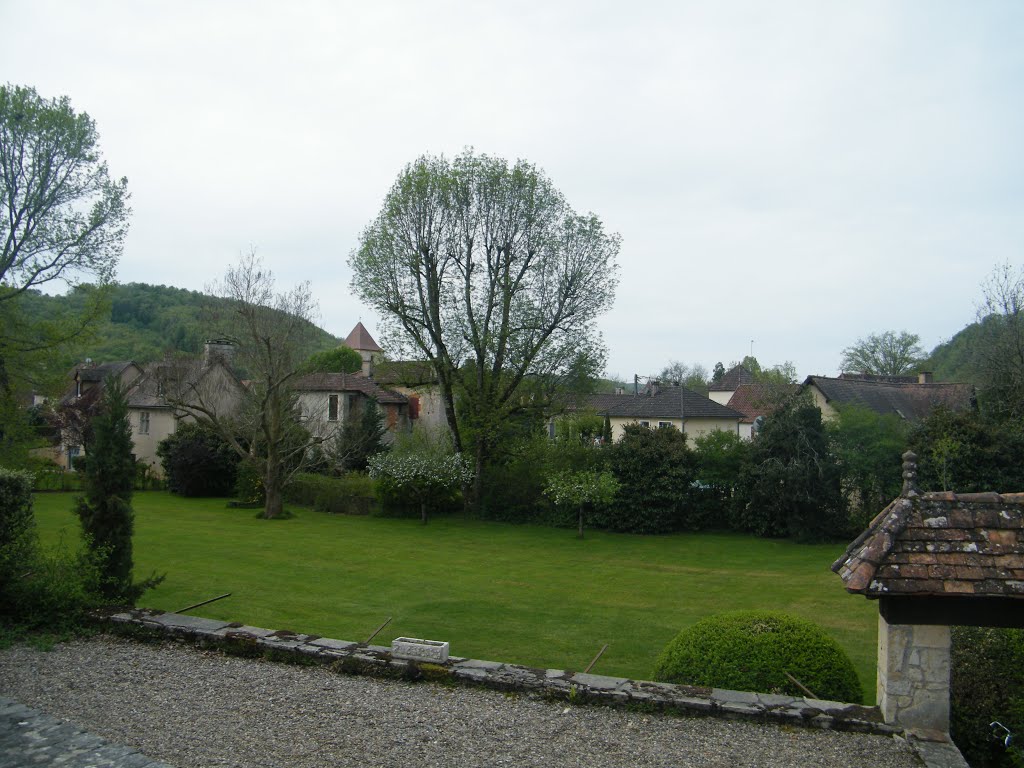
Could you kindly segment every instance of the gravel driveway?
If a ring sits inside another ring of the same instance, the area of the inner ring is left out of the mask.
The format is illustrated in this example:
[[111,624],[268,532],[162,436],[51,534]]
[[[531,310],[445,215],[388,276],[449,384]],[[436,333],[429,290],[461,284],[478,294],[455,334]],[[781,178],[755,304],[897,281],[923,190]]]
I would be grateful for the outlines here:
[[570,707],[536,699],[462,687],[452,688],[339,675],[318,667],[302,667],[236,658],[172,644],[144,644],[122,639],[102,637],[60,645],[49,653],[21,647],[0,651],[0,693],[180,768],[207,766],[310,768],[334,766],[616,766],[789,766],[919,768],[920,762],[903,742],[892,738],[707,718],[662,716],[598,707]]

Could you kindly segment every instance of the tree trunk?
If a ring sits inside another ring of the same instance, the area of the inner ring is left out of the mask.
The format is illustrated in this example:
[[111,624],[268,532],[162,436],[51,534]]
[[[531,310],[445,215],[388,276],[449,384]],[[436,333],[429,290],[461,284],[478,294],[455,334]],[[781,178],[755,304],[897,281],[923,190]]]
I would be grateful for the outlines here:
[[272,467],[268,461],[267,470],[264,479],[265,503],[263,517],[265,519],[270,519],[278,517],[283,512],[283,490],[281,486],[280,471],[280,467]]
[[425,501],[421,501],[421,521],[424,526],[428,523],[427,509],[427,505]]
[[475,443],[474,474],[472,485],[471,502],[471,508],[479,513],[482,497],[483,475],[484,462],[486,453],[484,441],[482,438],[478,438]]
[[578,539],[584,539],[584,505],[580,504],[578,515]]

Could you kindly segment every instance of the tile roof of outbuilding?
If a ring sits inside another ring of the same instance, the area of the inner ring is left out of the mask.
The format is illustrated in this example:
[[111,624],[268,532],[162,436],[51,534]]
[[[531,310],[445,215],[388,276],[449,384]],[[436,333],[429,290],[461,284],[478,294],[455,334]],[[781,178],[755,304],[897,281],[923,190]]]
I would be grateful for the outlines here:
[[912,422],[926,418],[937,406],[944,406],[953,410],[967,410],[974,405],[974,385],[958,383],[894,383],[890,381],[854,378],[834,378],[819,376],[808,376],[804,382],[805,386],[816,386],[828,402],[867,408],[881,415],[895,415]]
[[602,414],[617,417],[640,419],[673,419],[682,416],[686,419],[700,418],[727,421],[738,421],[742,419],[742,414],[684,387],[673,386],[662,388],[653,394],[593,395],[588,398],[587,405]]
[[360,373],[347,374],[343,373],[314,373],[295,379],[292,385],[296,391],[359,392],[383,404],[404,404],[408,402],[408,398],[400,393],[382,387],[373,380]]
[[844,581],[847,591],[872,597],[895,596],[943,596],[1024,597],[1024,493],[919,493],[912,491],[897,498],[878,515],[861,535],[831,567]]

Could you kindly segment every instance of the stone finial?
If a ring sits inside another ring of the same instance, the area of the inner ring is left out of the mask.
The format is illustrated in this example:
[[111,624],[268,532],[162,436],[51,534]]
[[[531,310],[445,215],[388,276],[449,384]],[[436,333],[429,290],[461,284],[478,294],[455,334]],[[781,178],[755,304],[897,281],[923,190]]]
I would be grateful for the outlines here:
[[917,495],[918,491],[917,484],[917,455],[909,450],[902,455],[903,462],[902,469],[903,484],[901,495],[905,497],[912,495]]

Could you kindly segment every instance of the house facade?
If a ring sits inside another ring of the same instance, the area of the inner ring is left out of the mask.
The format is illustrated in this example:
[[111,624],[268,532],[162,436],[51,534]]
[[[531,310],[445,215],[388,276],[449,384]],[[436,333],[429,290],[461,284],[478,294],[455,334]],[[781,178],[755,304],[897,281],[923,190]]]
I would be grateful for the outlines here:
[[590,396],[583,406],[594,410],[603,417],[607,416],[611,425],[613,442],[621,439],[626,425],[637,424],[645,427],[682,429],[688,437],[696,438],[714,431],[726,431],[740,435],[741,413],[679,385],[664,387],[653,385],[643,392],[636,394],[604,394]]
[[97,364],[88,361],[72,370],[72,383],[61,399],[62,411],[72,415],[64,420],[58,452],[58,463],[68,470],[73,470],[75,459],[84,454],[83,435],[85,422],[98,402],[105,384],[112,377],[117,377],[125,387],[135,460],[144,462],[155,476],[162,476],[162,467],[157,452],[158,443],[175,433],[180,422],[194,417],[174,403],[202,401],[216,413],[225,414],[237,408],[244,395],[244,386],[230,369],[230,354],[225,352],[224,343],[208,342],[201,360],[164,361],[141,366],[131,361]]
[[381,409],[390,440],[396,435],[410,430],[413,419],[409,411],[409,400],[405,395],[382,387],[373,380],[360,372],[351,374],[341,373],[318,373],[306,375],[295,380],[292,386],[297,395],[302,420],[312,433],[325,440],[331,439],[347,421],[360,418],[364,408],[372,401]]

